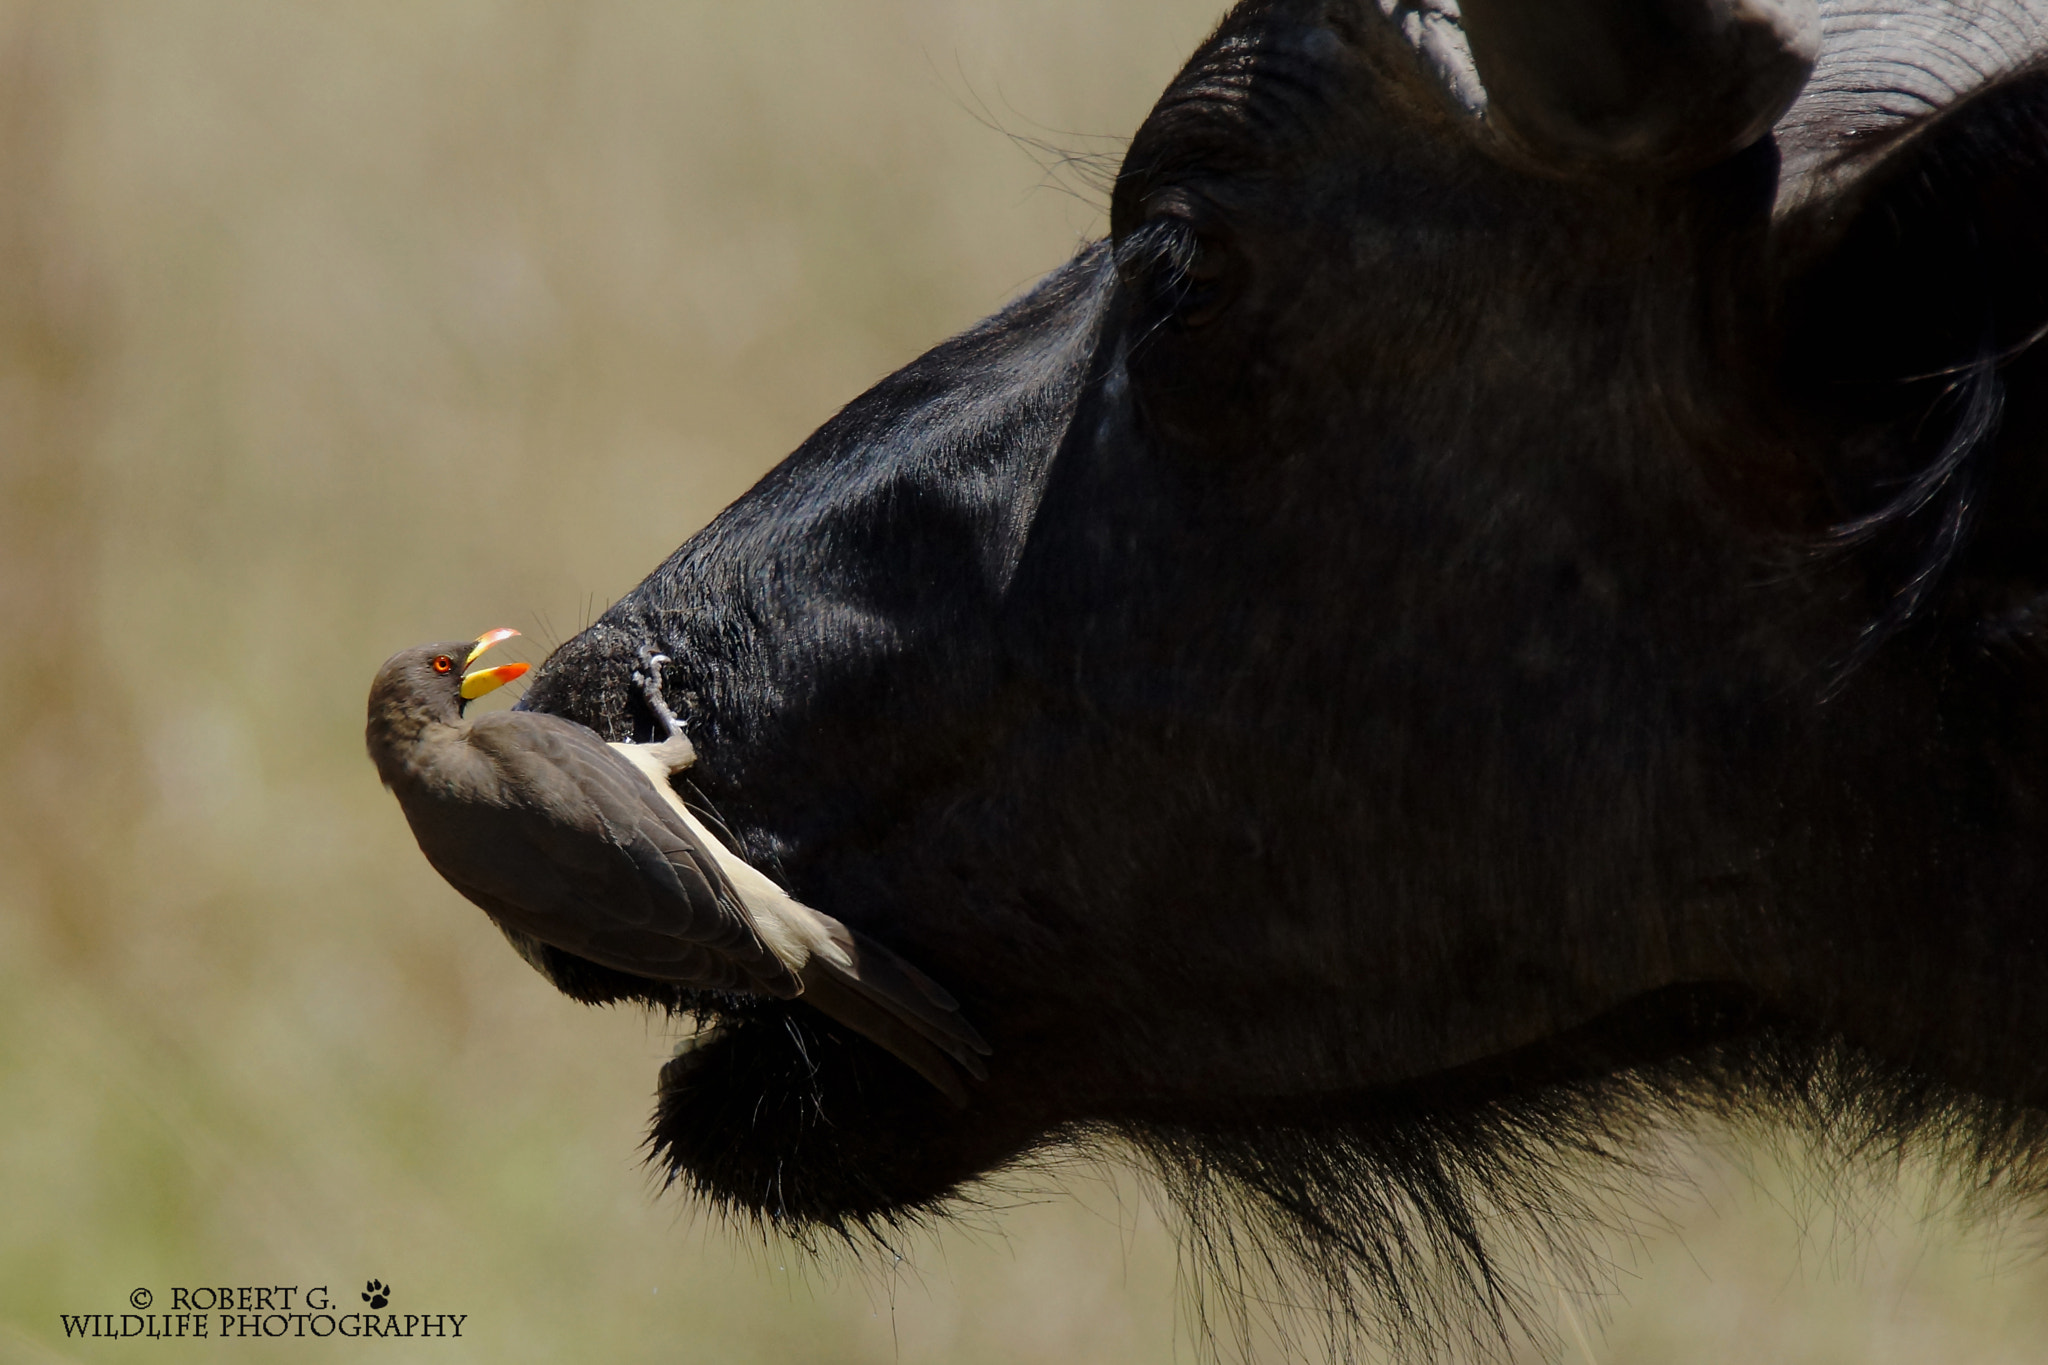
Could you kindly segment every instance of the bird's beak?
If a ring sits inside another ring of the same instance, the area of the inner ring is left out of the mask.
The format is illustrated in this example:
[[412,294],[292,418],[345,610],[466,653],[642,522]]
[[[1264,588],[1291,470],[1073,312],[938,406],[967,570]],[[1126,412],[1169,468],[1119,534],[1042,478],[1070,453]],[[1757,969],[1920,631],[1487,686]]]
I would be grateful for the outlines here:
[[[532,665],[522,662],[468,672],[462,679],[460,694],[464,701],[474,700],[526,674]],[[508,628],[499,628],[481,635],[465,661],[465,666],[475,662],[482,654],[503,641],[518,635],[518,631]]]
[[476,662],[487,651],[506,640],[519,636],[520,632],[511,628],[499,628],[487,632],[479,637],[465,660],[465,667]]

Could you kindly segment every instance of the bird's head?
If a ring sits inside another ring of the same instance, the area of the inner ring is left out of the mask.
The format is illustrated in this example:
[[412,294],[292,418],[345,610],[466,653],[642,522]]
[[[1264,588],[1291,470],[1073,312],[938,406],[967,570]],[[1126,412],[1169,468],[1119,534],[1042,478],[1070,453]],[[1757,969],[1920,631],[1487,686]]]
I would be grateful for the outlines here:
[[508,627],[487,632],[473,641],[456,641],[423,645],[393,654],[380,669],[370,693],[370,713],[373,725],[381,716],[392,722],[400,721],[452,723],[460,719],[464,705],[526,674],[532,666],[522,662],[477,669],[471,667],[487,650],[520,633]]

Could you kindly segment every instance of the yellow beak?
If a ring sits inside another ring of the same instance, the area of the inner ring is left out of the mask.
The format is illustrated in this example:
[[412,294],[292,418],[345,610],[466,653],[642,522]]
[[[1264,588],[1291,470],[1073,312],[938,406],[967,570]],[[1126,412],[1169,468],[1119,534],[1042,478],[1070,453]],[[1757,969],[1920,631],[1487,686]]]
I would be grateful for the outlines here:
[[[465,701],[474,700],[526,674],[532,665],[525,663],[514,663],[466,673],[462,679],[460,694]],[[481,635],[465,661],[465,667],[474,662],[488,650],[505,640],[519,635],[518,631],[508,628],[500,628]]]
[[506,640],[521,635],[517,630],[510,628],[499,628],[487,632],[478,638],[473,648],[465,659],[465,667],[473,663],[487,651]]

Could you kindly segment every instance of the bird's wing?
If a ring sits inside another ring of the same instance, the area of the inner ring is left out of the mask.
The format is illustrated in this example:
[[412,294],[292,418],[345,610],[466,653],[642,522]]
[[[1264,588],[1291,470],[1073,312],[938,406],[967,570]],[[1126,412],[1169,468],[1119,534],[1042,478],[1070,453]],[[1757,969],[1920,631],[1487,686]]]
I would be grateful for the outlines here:
[[991,1053],[989,1045],[962,1015],[952,995],[891,950],[824,914],[800,907],[825,925],[839,954],[815,953],[800,970],[805,1000],[820,1011],[872,1039],[929,1080],[957,1104],[967,1104],[967,1092],[952,1068],[956,1064],[978,1080],[987,1080],[988,1071],[981,1058]]
[[764,944],[713,855],[672,814],[644,777],[588,729],[552,715],[502,711],[479,719],[468,729],[467,746],[493,770],[489,800],[447,803],[441,822],[453,827],[427,851],[446,878],[511,926],[574,955],[621,971],[708,989],[749,989],[787,998],[801,989],[793,975]]
[[[959,1104],[968,1096],[953,1066],[985,1079],[988,1045],[963,1017],[951,995],[890,950],[799,902],[716,842],[664,784],[669,762],[652,751],[628,757],[581,725],[542,713],[499,711],[470,726],[466,744],[492,767],[491,800],[459,802],[461,867],[445,864],[422,831],[420,841],[444,876],[501,922],[574,955],[621,971],[711,989],[748,989],[787,998],[797,995],[901,1058]],[[656,759],[652,772],[636,765],[635,757]],[[783,944],[782,957],[764,939]]]
[[884,1046],[958,1101],[965,1103],[965,1092],[947,1057],[978,1079],[987,1079],[982,1057],[991,1049],[965,1018],[951,995],[899,955],[827,914],[805,905],[728,848],[689,811],[668,781],[669,775],[695,758],[684,738],[661,745],[607,745],[646,777],[651,790],[673,816],[714,859],[747,909],[749,922],[803,983],[803,998],[814,1007]]

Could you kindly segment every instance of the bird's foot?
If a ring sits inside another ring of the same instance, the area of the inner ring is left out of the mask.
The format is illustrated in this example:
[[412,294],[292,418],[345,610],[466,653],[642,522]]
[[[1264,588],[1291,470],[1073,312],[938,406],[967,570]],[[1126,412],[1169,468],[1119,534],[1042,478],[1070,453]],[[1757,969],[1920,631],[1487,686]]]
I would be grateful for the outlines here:
[[665,739],[672,740],[684,736],[684,728],[667,703],[661,679],[661,666],[670,661],[667,656],[655,651],[652,646],[643,645],[639,653],[639,665],[632,674],[633,683],[640,689],[642,697],[652,714],[666,729]]

